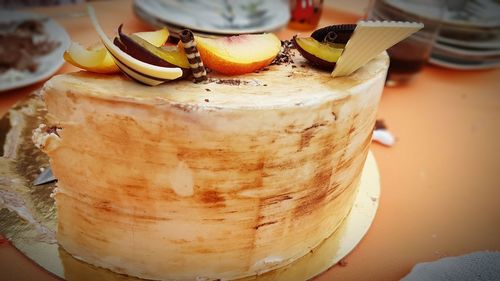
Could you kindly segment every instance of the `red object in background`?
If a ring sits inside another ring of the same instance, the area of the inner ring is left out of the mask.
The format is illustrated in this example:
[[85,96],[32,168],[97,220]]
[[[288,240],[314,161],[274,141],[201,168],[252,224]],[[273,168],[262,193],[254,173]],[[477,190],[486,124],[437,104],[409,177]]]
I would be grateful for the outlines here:
[[323,4],[323,0],[290,0],[291,14],[291,19],[287,27],[294,29],[299,30],[312,30],[316,28],[319,22],[321,16]]
[[0,246],[6,244],[8,244],[10,241],[4,237],[4,236],[0,234]]

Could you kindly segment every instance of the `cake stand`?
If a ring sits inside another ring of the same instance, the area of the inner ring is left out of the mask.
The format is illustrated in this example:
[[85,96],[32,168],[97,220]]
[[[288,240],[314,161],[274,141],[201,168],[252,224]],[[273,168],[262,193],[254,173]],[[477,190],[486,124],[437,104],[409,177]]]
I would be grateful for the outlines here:
[[[32,130],[45,121],[46,110],[40,98],[35,94],[13,107],[6,116],[0,119],[0,142],[4,157],[0,158],[0,233],[10,240],[15,247],[41,267],[57,276],[67,280],[142,280],[140,279],[123,275],[79,261],[58,246],[54,236],[57,226],[54,202],[51,195],[56,184],[52,183],[33,187],[32,182],[40,172],[40,168],[48,167],[48,157],[33,146],[31,139]],[[339,228],[316,248],[301,258],[286,266],[260,275],[244,278],[238,280],[308,280],[320,274],[336,264],[356,246],[367,232],[374,218],[379,203],[380,183],[377,165],[372,153],[369,152],[360,181],[359,190],[352,209]]]

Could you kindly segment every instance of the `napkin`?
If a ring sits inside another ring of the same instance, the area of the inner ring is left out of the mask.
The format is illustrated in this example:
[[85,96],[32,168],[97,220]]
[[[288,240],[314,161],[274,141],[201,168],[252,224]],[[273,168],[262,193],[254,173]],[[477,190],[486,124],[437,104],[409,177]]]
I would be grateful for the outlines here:
[[421,281],[425,280],[440,281],[500,281],[500,252],[496,251],[480,251],[460,256],[443,258],[433,262],[420,263],[414,266],[411,272],[400,281]]

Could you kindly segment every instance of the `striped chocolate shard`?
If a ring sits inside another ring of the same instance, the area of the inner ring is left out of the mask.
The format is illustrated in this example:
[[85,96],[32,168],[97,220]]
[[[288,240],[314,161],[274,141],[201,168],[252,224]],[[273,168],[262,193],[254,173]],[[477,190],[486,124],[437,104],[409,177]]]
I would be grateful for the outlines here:
[[183,44],[186,55],[188,59],[189,64],[196,83],[202,82],[207,80],[207,76],[206,71],[197,48],[193,33],[189,30],[185,29],[180,34],[180,38]]
[[131,56],[125,52],[113,43],[104,32],[98,21],[94,8],[89,4],[87,8],[90,19],[103,44],[112,56],[115,62],[122,72],[140,82],[151,86],[155,86],[167,81],[176,79],[182,76],[182,70],[178,67],[167,67],[154,65],[146,63]]

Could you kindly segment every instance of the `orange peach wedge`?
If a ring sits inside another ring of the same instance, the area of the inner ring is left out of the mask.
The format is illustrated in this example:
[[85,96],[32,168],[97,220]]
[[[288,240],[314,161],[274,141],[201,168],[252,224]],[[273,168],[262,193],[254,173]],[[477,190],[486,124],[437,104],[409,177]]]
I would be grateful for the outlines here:
[[69,63],[75,66],[88,71],[99,73],[115,73],[120,71],[114,62],[112,57],[104,46],[101,44],[93,45],[95,46],[89,48],[85,48],[78,43],[72,42],[68,50],[64,54],[64,59]]
[[145,40],[156,47],[160,47],[165,44],[168,39],[169,35],[169,32],[167,28],[163,28],[155,31],[139,32],[133,34]]
[[[119,68],[116,65],[111,55],[101,42],[94,44],[92,47],[86,48],[77,43],[73,42],[64,54],[64,59],[71,64],[85,70],[98,73],[114,73],[119,72]],[[166,27],[155,31],[133,33],[137,36],[147,41],[157,47],[163,46],[169,37],[169,33]]]
[[279,53],[281,46],[281,41],[272,33],[264,34],[249,34],[227,37],[213,38],[199,37],[195,37],[200,55],[204,65],[213,70],[226,75],[235,75],[253,72],[270,64]]

